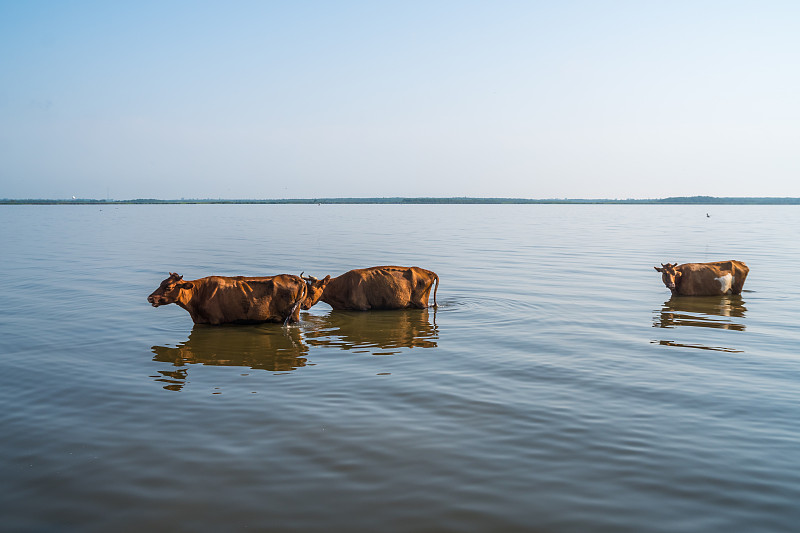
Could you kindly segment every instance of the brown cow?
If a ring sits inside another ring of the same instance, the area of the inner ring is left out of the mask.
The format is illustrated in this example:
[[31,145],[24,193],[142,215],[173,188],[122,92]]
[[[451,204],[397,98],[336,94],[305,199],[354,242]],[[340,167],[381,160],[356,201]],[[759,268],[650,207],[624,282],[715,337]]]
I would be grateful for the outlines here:
[[327,275],[322,281],[312,277],[303,278],[307,283],[307,296],[302,305],[302,309],[308,309],[320,300],[331,305],[332,309],[343,310],[397,309],[414,308],[427,308],[430,292],[435,282],[433,307],[437,307],[436,294],[438,289],[439,279],[436,273],[418,267],[378,266],[369,268],[352,270],[332,279]]
[[195,324],[206,324],[280,322],[284,324],[299,321],[300,304],[306,296],[306,283],[298,276],[286,274],[266,277],[232,277],[212,276],[190,281],[183,281],[183,277],[175,273],[171,273],[147,299],[154,307],[174,303],[188,311]]
[[712,263],[663,264],[659,267],[654,267],[656,271],[662,273],[662,279],[666,287],[670,289],[674,296],[705,296],[735,294],[741,293],[749,268],[741,261],[732,260]]

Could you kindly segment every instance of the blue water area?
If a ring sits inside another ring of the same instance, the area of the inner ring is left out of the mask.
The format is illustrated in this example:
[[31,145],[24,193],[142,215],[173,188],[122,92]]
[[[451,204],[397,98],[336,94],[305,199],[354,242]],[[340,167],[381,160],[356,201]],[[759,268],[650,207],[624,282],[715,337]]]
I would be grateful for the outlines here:
[[[788,206],[515,205],[108,205],[100,206],[0,206],[2,260],[0,326],[0,457],[0,515],[6,531],[441,531],[699,531],[794,531],[800,521],[800,411],[799,296],[794,274],[800,261],[800,208]],[[415,265],[438,272],[438,308],[365,312],[334,311],[323,302],[302,314],[299,325],[194,326],[187,312],[174,305],[152,308],[145,299],[171,271],[193,280],[209,275],[258,276],[286,273],[322,276],[374,265]],[[673,299],[652,267],[664,262],[700,262],[739,259],[751,268],[742,295]]]

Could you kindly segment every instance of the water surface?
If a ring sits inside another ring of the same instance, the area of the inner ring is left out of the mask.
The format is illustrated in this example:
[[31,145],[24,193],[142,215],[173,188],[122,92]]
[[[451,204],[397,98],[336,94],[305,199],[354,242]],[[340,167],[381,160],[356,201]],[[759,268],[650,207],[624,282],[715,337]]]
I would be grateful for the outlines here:
[[[247,529],[285,531],[792,531],[800,521],[800,472],[798,291],[793,275],[800,258],[800,208],[789,206],[472,205],[457,206],[164,205],[160,206],[0,206],[3,308],[0,312],[0,385],[3,474],[0,478],[0,515],[8,531],[214,531]],[[416,265],[436,271],[441,279],[437,309],[361,313],[332,311],[325,303],[301,314],[300,325],[196,326],[178,306],[151,308],[144,299],[172,271],[191,279],[209,275],[332,274],[380,264]],[[742,296],[672,299],[652,267],[662,262],[699,262],[741,259],[751,268]]]

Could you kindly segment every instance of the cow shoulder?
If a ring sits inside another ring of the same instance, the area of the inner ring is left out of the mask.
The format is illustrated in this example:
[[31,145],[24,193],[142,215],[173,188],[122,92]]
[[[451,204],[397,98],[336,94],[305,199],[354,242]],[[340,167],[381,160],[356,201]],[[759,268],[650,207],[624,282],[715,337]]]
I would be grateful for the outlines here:
[[207,301],[216,293],[220,286],[220,277],[216,276],[210,276],[193,281],[193,300],[202,302]]

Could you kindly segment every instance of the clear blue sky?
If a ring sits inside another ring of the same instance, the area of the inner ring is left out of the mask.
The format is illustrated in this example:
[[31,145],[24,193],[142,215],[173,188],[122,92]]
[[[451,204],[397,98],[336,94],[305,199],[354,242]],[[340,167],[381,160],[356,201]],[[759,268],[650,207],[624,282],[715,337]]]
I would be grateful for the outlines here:
[[550,198],[647,198],[690,195],[739,196],[800,196],[800,1],[421,1],[153,2],[0,0],[0,198],[270,198],[368,196],[456,196]]

